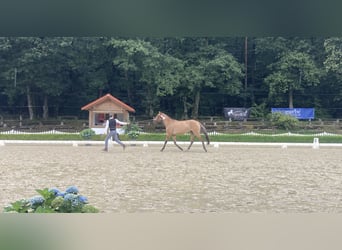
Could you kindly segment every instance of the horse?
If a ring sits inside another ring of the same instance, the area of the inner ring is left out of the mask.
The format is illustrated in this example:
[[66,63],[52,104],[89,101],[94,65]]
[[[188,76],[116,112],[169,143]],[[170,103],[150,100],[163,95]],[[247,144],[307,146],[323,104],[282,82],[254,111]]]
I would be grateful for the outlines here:
[[180,134],[184,134],[190,132],[191,140],[191,142],[187,150],[191,150],[190,149],[194,141],[194,136],[196,136],[202,143],[203,149],[207,152],[204,142],[201,136],[201,132],[203,132],[205,136],[207,141],[207,145],[211,144],[205,127],[199,121],[191,119],[192,120],[176,120],[171,118],[167,115],[166,114],[159,111],[159,113],[153,119],[153,123],[158,123],[163,122],[164,125],[166,130],[166,136],[164,144],[160,151],[164,150],[167,143],[171,136],[172,136],[174,143],[179,149],[183,151],[183,149],[177,144],[176,139],[176,135]]

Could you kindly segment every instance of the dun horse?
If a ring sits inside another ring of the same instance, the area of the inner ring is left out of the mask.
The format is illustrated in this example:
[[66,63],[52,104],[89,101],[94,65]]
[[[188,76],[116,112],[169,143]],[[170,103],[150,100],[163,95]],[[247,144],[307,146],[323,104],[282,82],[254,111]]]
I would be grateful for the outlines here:
[[208,146],[210,142],[209,139],[207,132],[205,128],[199,121],[193,120],[176,120],[171,118],[165,114],[161,112],[159,112],[155,118],[152,120],[155,122],[160,122],[162,121],[166,129],[166,138],[163,146],[161,150],[162,151],[163,151],[167,143],[171,136],[172,136],[174,143],[179,149],[183,151],[183,149],[177,144],[176,139],[176,135],[180,134],[184,134],[190,132],[191,140],[191,142],[188,148],[188,150],[190,149],[194,141],[194,136],[196,136],[202,143],[203,149],[207,152],[204,142],[201,136],[201,132],[203,132],[206,138]]

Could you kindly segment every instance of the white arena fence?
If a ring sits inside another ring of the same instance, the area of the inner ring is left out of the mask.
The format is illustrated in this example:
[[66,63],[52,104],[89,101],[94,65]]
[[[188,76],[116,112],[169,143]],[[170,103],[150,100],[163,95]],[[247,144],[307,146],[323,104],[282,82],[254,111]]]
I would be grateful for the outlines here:
[[[306,134],[292,133],[291,132],[275,134],[265,133],[258,133],[251,131],[252,132],[243,133],[239,135],[244,135],[249,136],[247,135],[260,136],[341,136],[342,138],[342,135],[341,134],[329,133],[324,131],[319,133]],[[208,134],[211,136],[229,134],[227,133],[221,133],[217,132],[213,131],[215,132],[209,132]]]
[[17,130],[12,130],[14,129],[6,131],[1,131],[0,134],[78,134],[81,132],[67,132],[55,130],[42,131],[38,132],[29,132]]
[[[265,133],[258,133],[251,131],[252,132],[243,133],[239,135],[244,135],[249,136],[247,135],[260,136],[338,136],[342,136],[341,134],[329,133],[324,131],[319,133],[305,134],[294,133],[290,132],[284,133],[275,134]],[[14,134],[12,135],[19,134],[79,134],[80,132],[81,131],[71,132],[61,131],[53,129],[54,130],[40,131],[30,132],[17,130],[11,129],[13,130],[1,131],[0,130],[0,134]],[[223,133],[214,131],[212,132],[208,132],[209,137],[210,136],[217,136],[226,134],[230,134],[228,133]],[[142,134],[152,134],[154,133],[140,132]]]

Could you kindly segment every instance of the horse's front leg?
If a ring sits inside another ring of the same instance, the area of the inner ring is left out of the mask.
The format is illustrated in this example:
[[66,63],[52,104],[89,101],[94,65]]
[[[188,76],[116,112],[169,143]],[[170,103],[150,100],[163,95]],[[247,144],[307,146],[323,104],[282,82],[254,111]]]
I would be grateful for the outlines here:
[[164,150],[169,138],[169,136],[166,136],[164,144],[161,150],[160,151],[162,152]]
[[176,139],[176,135],[174,135],[173,138],[174,144],[182,151],[184,150],[177,144]]

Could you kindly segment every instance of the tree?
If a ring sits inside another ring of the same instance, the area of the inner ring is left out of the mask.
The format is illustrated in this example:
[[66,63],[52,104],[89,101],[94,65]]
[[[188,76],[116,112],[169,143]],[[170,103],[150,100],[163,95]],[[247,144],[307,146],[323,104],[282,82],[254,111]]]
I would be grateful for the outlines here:
[[329,38],[325,39],[324,43],[324,47],[326,54],[326,58],[324,62],[324,67],[325,65],[326,70],[337,74],[342,77],[342,38],[339,38],[335,37],[333,38]]
[[[271,46],[266,49],[273,49],[275,53],[275,61],[268,65],[270,71],[269,75],[265,77],[264,81],[269,87],[269,97],[276,97],[286,93],[288,94],[288,108],[294,108],[294,92],[298,91],[303,92],[306,87],[319,85],[321,73],[309,52],[310,45],[307,41],[298,39],[292,39],[288,40],[283,38],[273,39],[273,38],[268,41]],[[267,43],[267,40],[262,41]]]
[[[318,38],[274,37],[248,38],[247,49],[244,37],[197,37],[149,38],[85,37],[2,37],[0,41],[0,107],[2,114],[28,115],[31,119],[62,115],[77,115],[85,119],[86,115],[79,109],[82,105],[101,96],[107,91],[135,107],[137,116],[143,115],[152,116],[156,109],[163,110],[182,118],[195,117],[202,115],[222,115],[222,107],[227,105],[244,106],[254,105],[262,108],[268,113],[271,106],[313,106],[325,117],[340,117],[342,113],[341,105],[342,97],[342,38]],[[247,76],[244,69],[248,69]]]
[[277,95],[280,93],[288,93],[288,102],[289,108],[293,108],[293,96],[295,91],[304,91],[305,87],[312,86],[316,86],[319,82],[319,71],[315,65],[314,61],[310,57],[309,55],[301,52],[290,52],[281,56],[280,60],[273,65],[275,72],[265,78],[265,82],[269,85],[270,89],[270,95]]
[[179,91],[183,101],[184,110],[183,115],[187,117],[188,98],[192,96],[192,117],[197,118],[199,114],[199,108],[201,95],[201,91],[205,88],[219,89],[221,92],[233,95],[239,94],[242,87],[242,83],[241,80],[243,75],[242,70],[242,65],[238,63],[234,57],[224,49],[221,43],[216,43],[216,41],[212,41],[209,44],[209,40],[205,38],[197,39],[190,39],[184,42],[183,54],[182,59],[185,63],[184,76]]
[[336,37],[331,37],[333,38],[328,38],[324,40],[324,50],[325,54],[324,67],[327,74],[325,81],[320,93],[332,98],[325,98],[324,103],[326,107],[331,107],[333,113],[338,116],[341,116],[341,109],[339,108],[342,102],[342,64],[341,60],[342,58],[342,38]]
[[149,42],[139,39],[130,39],[126,40],[113,38],[110,43],[116,51],[116,55],[113,59],[113,65],[118,69],[122,71],[126,81],[129,81],[129,77],[131,77],[131,82],[134,78],[137,79],[137,83],[141,85],[144,95],[141,97],[147,108],[145,113],[149,116],[153,116],[155,107],[156,107],[160,97],[170,94],[171,96],[175,88],[178,86],[183,66],[182,61],[173,57],[168,54],[163,54]]
[[34,44],[37,38],[8,38],[6,47],[7,49],[6,58],[7,63],[3,70],[6,81],[6,85],[4,89],[4,93],[8,96],[10,103],[14,103],[18,97],[22,100],[25,95],[26,97],[28,110],[30,119],[32,120],[34,116],[32,93],[33,82],[32,81],[34,78],[32,71],[34,71],[36,66],[34,60],[35,57],[39,57],[41,55],[39,49],[35,48],[34,50]]
[[29,119],[32,120],[35,116],[35,106],[40,106],[35,104],[39,98],[43,98],[43,117],[48,118],[48,96],[59,96],[63,91],[63,65],[65,52],[60,51],[70,44],[70,38],[58,38],[20,37],[18,38],[8,38],[7,45],[7,65],[4,70],[4,74],[7,81],[4,92],[8,96],[10,100],[14,100],[26,96]]

